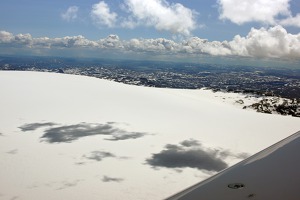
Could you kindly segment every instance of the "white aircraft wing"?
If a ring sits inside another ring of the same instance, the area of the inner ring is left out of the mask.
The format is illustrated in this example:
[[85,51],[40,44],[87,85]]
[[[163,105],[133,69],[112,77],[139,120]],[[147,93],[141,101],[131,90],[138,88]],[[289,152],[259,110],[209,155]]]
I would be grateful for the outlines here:
[[215,175],[210,178],[166,199],[169,200],[245,200],[249,199],[258,200],[300,200],[300,131],[256,154],[241,162]]

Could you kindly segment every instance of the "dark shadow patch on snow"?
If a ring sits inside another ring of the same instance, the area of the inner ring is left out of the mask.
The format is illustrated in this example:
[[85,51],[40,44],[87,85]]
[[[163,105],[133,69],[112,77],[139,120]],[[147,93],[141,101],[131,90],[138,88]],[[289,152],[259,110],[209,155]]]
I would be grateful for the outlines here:
[[45,138],[47,142],[52,143],[71,142],[80,138],[88,136],[99,135],[109,135],[115,132],[116,131],[114,127],[108,124],[94,124],[80,123],[82,124],[71,125],[61,126],[52,128],[45,130],[45,134],[40,138]]
[[234,154],[227,150],[206,148],[200,142],[196,140],[190,139],[191,140],[186,140],[177,145],[171,144],[166,145],[164,150],[158,153],[152,155],[152,157],[147,159],[145,162],[155,168],[160,167],[173,168],[175,169],[188,167],[206,171],[211,172],[217,172],[222,170],[228,167],[228,164],[223,160],[227,157],[232,156],[230,157],[242,158],[246,157],[246,154]]
[[61,184],[63,185],[56,189],[57,190],[63,190],[71,187],[75,187],[79,184],[78,183],[82,181],[83,180],[76,180],[72,181],[63,181]]
[[242,153],[234,154],[234,158],[235,157],[239,159],[243,159],[242,160],[249,158],[251,155],[251,154],[243,152]]
[[240,153],[232,153],[231,151],[227,150],[222,150],[224,151],[219,151],[219,155],[223,158],[232,157],[234,158],[243,160],[251,156],[250,155],[250,154],[244,152]]
[[13,197],[8,200],[15,200],[19,199],[19,196],[13,196]]
[[56,123],[48,122],[44,123],[33,123],[25,124],[19,127],[17,127],[21,129],[21,131],[25,132],[29,131],[33,131],[39,128],[46,127],[57,125]]
[[103,160],[105,158],[113,158],[117,157],[113,154],[109,152],[101,151],[94,151],[89,154],[91,155],[86,156],[88,155],[85,155],[82,157],[93,160],[98,161],[98,162]]
[[76,162],[75,165],[77,165],[81,166],[87,164],[84,162]]
[[14,149],[5,153],[9,154],[14,155],[18,153],[18,149]]
[[124,179],[120,178],[116,178],[107,176],[103,176],[102,181],[105,182],[117,182],[118,183],[124,181]]
[[71,125],[57,126],[52,128],[48,128],[48,129],[44,131],[44,135],[40,138],[45,139],[46,142],[51,143],[63,143],[61,142],[69,143],[75,140],[77,140],[83,137],[98,135],[108,135],[112,137],[105,140],[116,141],[122,140],[135,139],[140,138],[148,134],[140,132],[129,132],[125,130],[123,130],[115,126],[113,122],[108,122],[110,123],[103,124],[83,123]]
[[111,138],[106,139],[106,140],[113,141],[125,140],[132,139],[136,139],[142,137],[146,135],[146,133],[138,132],[120,132],[116,134],[113,134]]

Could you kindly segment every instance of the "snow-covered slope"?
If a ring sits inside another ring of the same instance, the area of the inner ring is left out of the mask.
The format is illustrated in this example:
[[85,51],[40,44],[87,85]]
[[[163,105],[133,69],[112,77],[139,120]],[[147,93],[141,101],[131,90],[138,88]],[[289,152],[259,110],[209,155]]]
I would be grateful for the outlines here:
[[31,72],[8,72],[0,71],[0,199],[20,199],[24,200],[41,199],[103,200],[120,199],[142,199],[157,200],[165,198],[191,185],[196,183],[284,138],[300,129],[300,119],[285,116],[264,114],[242,109],[224,100],[229,99],[244,99],[236,94],[214,93],[208,90],[185,90],[163,89],[132,86],[94,78],[71,75]]

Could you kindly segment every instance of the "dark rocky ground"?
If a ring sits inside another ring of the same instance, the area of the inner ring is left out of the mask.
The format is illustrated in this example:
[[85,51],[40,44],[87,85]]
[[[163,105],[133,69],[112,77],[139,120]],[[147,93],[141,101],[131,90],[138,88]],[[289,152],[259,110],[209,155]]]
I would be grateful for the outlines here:
[[296,117],[300,117],[300,99],[284,99],[277,97],[270,97],[259,101],[259,102],[253,104],[248,106],[244,106],[244,109],[249,108],[255,109],[258,112],[272,114],[274,113],[282,115],[290,115]]

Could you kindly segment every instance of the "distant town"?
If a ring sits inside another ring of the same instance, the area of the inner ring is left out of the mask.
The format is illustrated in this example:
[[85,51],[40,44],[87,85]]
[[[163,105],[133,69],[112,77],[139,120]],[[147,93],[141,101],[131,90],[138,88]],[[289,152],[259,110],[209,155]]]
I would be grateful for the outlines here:
[[[270,113],[275,113],[300,117],[300,69],[292,69],[264,67],[242,66],[203,64],[180,63],[147,61],[102,60],[84,59],[59,58],[37,57],[23,57],[19,58],[13,57],[0,57],[0,70],[37,71],[63,73],[89,76],[128,84],[152,87],[167,88],[195,89],[206,88],[215,91],[220,91],[251,94],[265,97],[265,100],[250,106],[259,112]],[[279,102],[278,97],[286,99]]]

